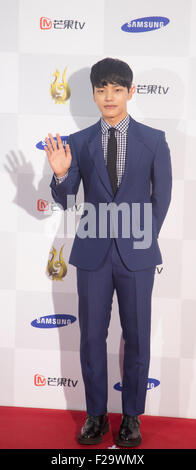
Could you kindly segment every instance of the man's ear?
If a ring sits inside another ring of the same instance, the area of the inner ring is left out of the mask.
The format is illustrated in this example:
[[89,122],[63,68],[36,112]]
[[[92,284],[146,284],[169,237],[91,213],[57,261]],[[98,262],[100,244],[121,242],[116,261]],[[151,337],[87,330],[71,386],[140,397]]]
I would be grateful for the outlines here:
[[133,86],[129,89],[128,96],[128,100],[130,100],[135,92],[135,85],[131,85]]

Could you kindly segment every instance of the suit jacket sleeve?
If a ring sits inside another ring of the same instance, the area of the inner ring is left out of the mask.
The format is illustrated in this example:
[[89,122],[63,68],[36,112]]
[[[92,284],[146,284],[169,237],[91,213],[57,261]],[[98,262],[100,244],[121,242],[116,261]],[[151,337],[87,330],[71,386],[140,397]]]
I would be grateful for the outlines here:
[[69,207],[73,207],[73,203],[68,205],[67,196],[70,195],[74,195],[75,197],[74,202],[76,198],[81,179],[81,176],[79,168],[77,155],[75,147],[72,136],[70,135],[67,142],[70,146],[72,158],[71,165],[68,171],[68,175],[63,182],[57,185],[53,174],[53,176],[50,185],[53,199],[62,206],[64,210],[68,209]]
[[152,189],[151,199],[152,205],[152,212],[155,217],[157,230],[157,239],[161,228],[170,204],[171,199],[172,181],[172,172],[170,152],[168,145],[165,138],[165,133],[161,132],[157,145],[151,173]]

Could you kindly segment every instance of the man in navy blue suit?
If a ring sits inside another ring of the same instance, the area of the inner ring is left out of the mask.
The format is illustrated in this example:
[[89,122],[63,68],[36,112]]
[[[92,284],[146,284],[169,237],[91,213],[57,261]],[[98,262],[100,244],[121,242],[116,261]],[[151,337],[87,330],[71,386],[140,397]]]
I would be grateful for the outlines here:
[[[75,199],[81,179],[84,187],[84,209],[68,261],[77,268],[77,285],[79,302],[80,348],[81,366],[85,389],[87,416],[77,440],[82,444],[98,444],[109,429],[109,421],[107,411],[108,388],[107,377],[107,338],[114,292],[116,288],[120,319],[124,341],[124,353],[122,391],[122,420],[115,443],[120,446],[138,446],[141,442],[141,436],[139,415],[144,414],[150,355],[151,299],[156,265],[162,263],[162,258],[158,243],[159,233],[168,210],[171,198],[172,176],[170,153],[163,131],[152,128],[136,121],[127,113],[127,102],[131,99],[133,92],[132,80],[134,75],[128,64],[118,59],[106,58],[92,65],[90,77],[93,89],[93,97],[101,113],[101,119],[92,126],[71,134],[64,150],[60,135],[56,133],[57,143],[49,132],[45,149],[51,167],[54,173],[50,185],[54,200],[62,206],[64,210],[68,209],[70,197]],[[91,205],[94,217],[89,217]]]

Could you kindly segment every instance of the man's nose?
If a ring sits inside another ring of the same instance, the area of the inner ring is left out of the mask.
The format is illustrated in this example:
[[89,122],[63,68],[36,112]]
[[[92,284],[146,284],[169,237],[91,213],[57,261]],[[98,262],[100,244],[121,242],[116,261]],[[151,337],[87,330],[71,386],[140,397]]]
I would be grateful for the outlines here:
[[106,102],[107,101],[111,101],[113,99],[113,95],[112,91],[107,91],[105,95]]
[[106,90],[105,97],[106,101],[111,101],[113,98],[113,90]]

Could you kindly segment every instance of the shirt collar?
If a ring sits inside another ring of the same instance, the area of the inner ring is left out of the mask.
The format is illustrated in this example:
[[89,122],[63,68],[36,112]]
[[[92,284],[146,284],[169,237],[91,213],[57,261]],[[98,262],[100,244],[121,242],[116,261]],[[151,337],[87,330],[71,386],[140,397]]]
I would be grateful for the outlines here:
[[[126,133],[128,128],[130,119],[130,115],[128,113],[123,120],[122,120],[114,126],[118,131],[124,134]],[[102,133],[106,133],[110,127],[113,127],[102,118],[104,117],[101,117],[101,125]]]

